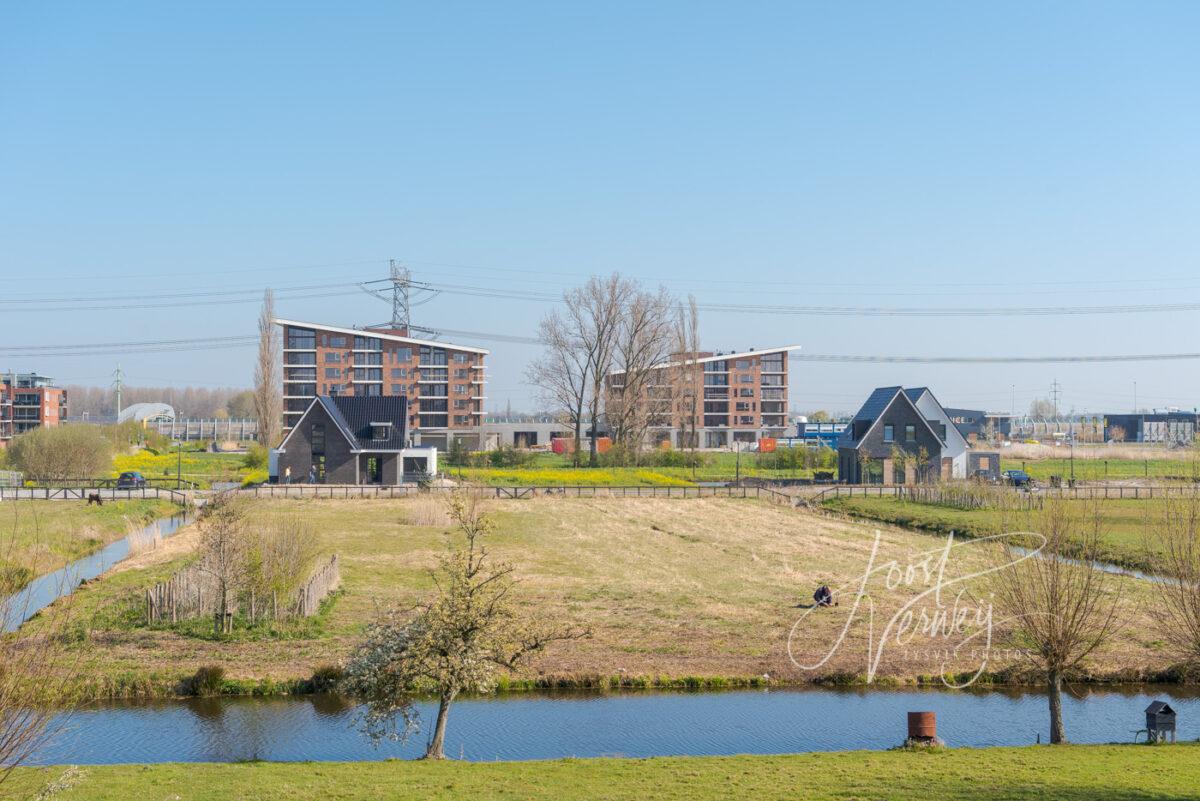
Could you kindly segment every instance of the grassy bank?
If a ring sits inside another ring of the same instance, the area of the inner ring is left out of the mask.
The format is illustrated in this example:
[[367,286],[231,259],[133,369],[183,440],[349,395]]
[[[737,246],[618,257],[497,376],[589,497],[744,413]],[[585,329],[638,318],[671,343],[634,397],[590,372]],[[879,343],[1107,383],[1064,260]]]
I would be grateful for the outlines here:
[[[914,502],[888,497],[841,497],[824,501],[826,508],[856,517],[943,534],[953,531],[962,536],[977,537],[1000,533],[1007,528],[1020,527],[1025,519],[1020,512],[1005,512],[995,509],[979,509],[965,510],[935,504]],[[1162,503],[1159,499],[1139,500],[1069,501],[1073,504],[1100,511],[1104,522],[1104,536],[1102,546],[1102,560],[1135,569],[1153,571],[1158,549],[1149,532],[1153,520],[1162,514]]]
[[[866,671],[870,625],[865,615],[850,616],[857,577],[866,569],[875,539],[870,526],[754,500],[711,498],[689,500],[540,498],[492,502],[498,527],[489,544],[497,558],[512,561],[530,612],[591,627],[591,639],[555,644],[506,685],[512,689],[540,686],[737,686],[768,677],[771,684],[825,680],[852,682]],[[310,678],[319,667],[340,663],[382,604],[413,605],[432,591],[428,572],[444,549],[447,527],[440,504],[429,496],[395,501],[258,500],[260,513],[290,512],[302,515],[319,535],[321,552],[340,554],[343,589],[314,624],[280,630],[241,631],[221,639],[173,628],[147,627],[142,620],[144,590],[190,558],[196,531],[179,533],[160,548],[133,559],[75,593],[74,617],[80,624],[73,644],[93,695],[168,695],[202,665],[223,667],[230,692],[279,692]],[[1089,669],[1092,675],[1134,680],[1158,674],[1168,666],[1146,607],[1131,612],[1132,633],[1098,654]],[[885,649],[878,676],[908,682],[937,674],[940,657],[918,638],[909,648]],[[882,532],[876,564],[891,558],[902,564],[918,562],[940,545],[927,535],[890,529]],[[868,586],[877,619],[887,619],[926,586],[888,586],[876,575]],[[989,558],[978,546],[960,545],[946,577],[975,573]],[[809,613],[812,591],[824,582],[846,594],[842,607]],[[799,661],[817,661],[843,635],[841,644],[817,670],[801,670],[788,655],[789,633]],[[979,662],[966,658],[950,668],[973,671]],[[987,668],[1000,673],[1012,666],[995,658]],[[1135,594],[1146,590],[1125,579]]]
[[[1075,746],[941,750],[937,752],[847,752],[773,756],[698,757],[641,759],[598,759],[495,763],[420,762],[180,764],[85,767],[72,788],[54,798],[118,801],[135,798],[178,798],[184,801],[215,801],[234,798],[270,801],[299,798],[321,798],[357,801],[380,799],[540,799],[570,801],[633,798],[667,801],[724,801],[728,799],[832,801],[836,799],[935,801],[969,798],[979,801],[1014,801],[1052,799],[1059,801],[1171,801],[1195,798],[1200,781],[1200,754],[1196,745],[1169,746]],[[64,773],[61,767],[19,770],[3,788],[18,798],[30,796]]]
[[[1200,463],[1189,450],[1184,457],[1170,458],[1159,456],[1143,458],[1105,458],[1101,455],[1082,459],[1078,454],[1074,460],[1073,473],[1077,480],[1091,482],[1126,480],[1173,480],[1192,481],[1200,479]],[[1047,482],[1051,476],[1072,477],[1072,460],[1068,457],[1058,456],[1050,458],[1025,459],[1002,456],[1001,465],[1002,470],[1024,469],[1037,480]]]
[[88,506],[81,502],[14,501],[0,504],[0,570],[9,585],[21,586],[36,576],[55,570],[126,535],[130,526],[142,526],[149,522],[178,512],[179,507],[167,501],[151,500],[108,501],[102,506]]

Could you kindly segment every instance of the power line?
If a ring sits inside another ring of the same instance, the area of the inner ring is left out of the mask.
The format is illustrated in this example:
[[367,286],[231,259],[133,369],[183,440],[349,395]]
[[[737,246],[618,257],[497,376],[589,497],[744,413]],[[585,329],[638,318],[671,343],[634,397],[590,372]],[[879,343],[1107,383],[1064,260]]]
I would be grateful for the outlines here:
[[788,355],[791,361],[838,363],[890,363],[913,364],[990,364],[1061,363],[1065,364],[1084,363],[1171,361],[1200,359],[1200,353],[1113,355],[1069,356],[1009,356],[987,357],[957,356],[897,356],[802,354],[794,352]]

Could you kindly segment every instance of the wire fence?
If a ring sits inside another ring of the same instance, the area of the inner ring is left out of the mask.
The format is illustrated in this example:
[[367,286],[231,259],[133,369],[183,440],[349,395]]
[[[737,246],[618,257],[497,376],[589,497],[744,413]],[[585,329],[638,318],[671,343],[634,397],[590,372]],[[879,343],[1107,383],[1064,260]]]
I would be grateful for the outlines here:
[[624,498],[707,498],[711,497],[760,498],[790,505],[794,502],[793,496],[766,486],[717,486],[713,487],[691,486],[595,486],[591,485],[497,486],[468,485],[423,487],[410,486],[354,485],[262,485],[231,491],[241,496],[277,498],[312,499],[322,498],[341,499],[382,499],[414,497],[422,494],[462,492],[501,499],[525,499],[539,497]]

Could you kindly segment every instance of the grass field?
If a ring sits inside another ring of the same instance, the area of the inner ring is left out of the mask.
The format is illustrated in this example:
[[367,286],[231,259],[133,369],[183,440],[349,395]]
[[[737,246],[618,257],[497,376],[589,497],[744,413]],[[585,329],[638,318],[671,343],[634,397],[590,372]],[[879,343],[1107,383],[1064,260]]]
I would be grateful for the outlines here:
[[191,482],[202,488],[209,488],[213,482],[240,482],[250,471],[243,466],[243,455],[235,453],[213,453],[185,449],[180,457],[174,450],[155,453],[149,450],[142,450],[132,454],[120,454],[114,457],[111,478],[125,471],[139,471],[148,479],[176,479],[181,474],[184,481]]
[[[515,563],[525,606],[541,614],[591,627],[591,639],[555,645],[515,680],[519,683],[571,686],[605,684],[687,686],[769,680],[782,684],[854,676],[866,672],[870,624],[863,613],[851,617],[850,594],[867,565],[875,535],[868,526],[751,499],[599,499],[539,498],[493,502],[499,529],[491,538],[495,556]],[[340,554],[344,589],[313,628],[273,636],[237,634],[227,642],[145,627],[139,622],[144,589],[180,565],[197,539],[194,531],[176,535],[161,548],[135,558],[75,594],[74,617],[95,627],[76,644],[94,694],[169,693],[179,680],[204,665],[221,665],[230,679],[284,681],[306,679],[320,666],[340,662],[383,603],[413,604],[432,588],[427,572],[444,548],[447,527],[436,520],[441,510],[432,498],[389,501],[259,501],[261,512],[288,511],[301,515],[320,533],[322,551]],[[1168,667],[1145,608],[1131,611],[1132,634],[1095,657],[1093,673],[1133,678]],[[917,646],[930,644],[918,638],[906,647],[885,650],[878,675],[909,679],[938,673],[938,657]],[[825,664],[803,671],[788,658],[788,636],[820,583],[843,589],[848,603],[839,608],[813,611],[795,631],[794,652],[805,662],[815,662],[829,650],[845,625],[847,637]],[[940,544],[931,536],[889,528],[882,532],[878,561],[916,562]],[[887,587],[877,575],[867,587],[878,619],[891,615],[927,585]],[[967,576],[990,559],[978,546],[959,545],[946,576]],[[955,669],[976,669],[977,659],[955,661]],[[1122,579],[1135,594],[1145,592],[1131,579]],[[1003,669],[1003,660],[992,660],[991,670]]]
[[[964,510],[940,505],[914,502],[887,497],[832,498],[823,504],[828,508],[857,517],[945,534],[952,532],[971,537],[1000,533],[1008,526],[1009,530],[1025,521],[1019,513],[1004,513],[995,509]],[[1069,501],[1074,505],[1099,511],[1104,521],[1102,560],[1136,569],[1153,571],[1159,549],[1150,532],[1151,522],[1162,513],[1162,500],[1135,500]]]
[[[804,800],[809,801],[947,801],[970,798],[976,801],[1179,801],[1196,798],[1200,780],[1200,754],[1197,746],[1071,746],[942,750],[928,753],[903,751],[819,753],[798,755],[629,759],[599,759],[496,763],[419,762],[181,764],[84,767],[74,786],[54,799],[100,801],[171,798],[186,801],[329,799],[339,801],[373,801],[377,799],[545,799],[549,801],[593,801],[636,798],[649,801]],[[63,775],[63,768],[21,769],[2,788],[17,798],[34,797],[41,787]]]
[[[1076,455],[1073,471],[1075,478],[1080,481],[1095,482],[1126,480],[1195,480],[1200,478],[1200,463],[1192,458],[1149,458],[1145,459],[1129,458],[1082,458]],[[1001,470],[1023,469],[1036,479],[1045,482],[1052,476],[1072,477],[1072,460],[1068,457],[1057,456],[1053,458],[1029,459],[1012,458],[1002,453]]]
[[20,586],[37,576],[57,569],[74,560],[86,555],[127,534],[130,526],[141,526],[151,521],[178,512],[179,507],[167,501],[147,500],[107,501],[102,507],[87,506],[82,502],[13,501],[0,504],[0,570],[8,581]]

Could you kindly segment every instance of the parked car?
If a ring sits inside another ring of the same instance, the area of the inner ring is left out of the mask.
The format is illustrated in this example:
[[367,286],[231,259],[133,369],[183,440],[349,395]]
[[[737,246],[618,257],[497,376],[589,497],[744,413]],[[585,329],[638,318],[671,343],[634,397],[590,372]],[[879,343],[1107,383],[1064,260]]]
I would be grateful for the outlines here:
[[1033,486],[1034,482],[1031,476],[1023,470],[1014,470],[1005,470],[1002,475],[1005,482],[1015,487],[1029,487]]
[[147,482],[140,472],[134,471],[127,471],[120,474],[117,480],[116,489],[137,489],[144,488]]

